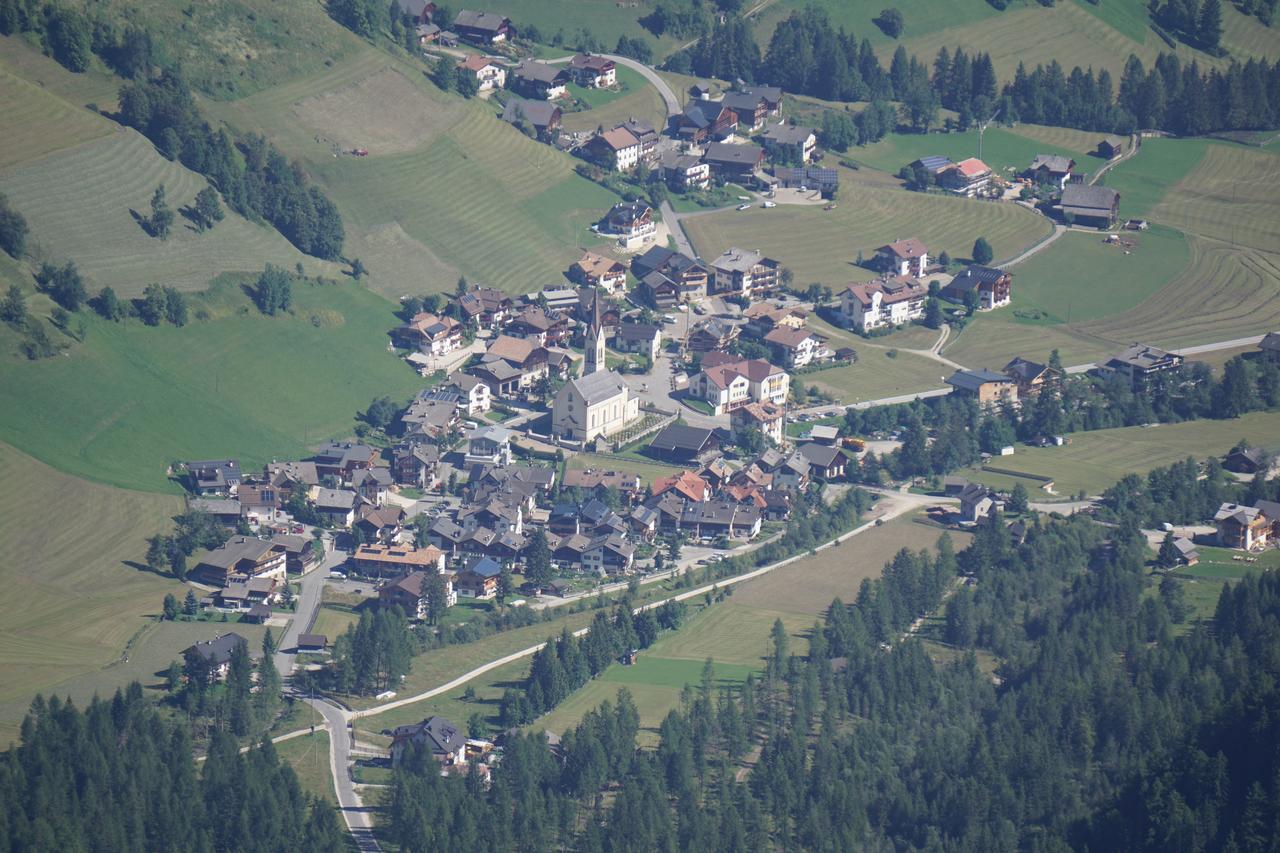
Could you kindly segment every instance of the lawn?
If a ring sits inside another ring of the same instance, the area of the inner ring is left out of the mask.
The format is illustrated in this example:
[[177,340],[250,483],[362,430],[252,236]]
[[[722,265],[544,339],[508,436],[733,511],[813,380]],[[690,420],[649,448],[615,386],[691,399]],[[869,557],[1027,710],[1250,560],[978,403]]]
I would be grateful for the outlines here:
[[69,102],[27,80],[13,74],[0,65],[0,113],[6,117],[5,145],[0,148],[0,171],[110,133],[112,126],[110,122],[79,106]]
[[836,209],[828,211],[819,206],[781,205],[773,209],[753,208],[743,212],[732,210],[688,218],[683,225],[702,257],[714,257],[730,246],[757,249],[791,269],[796,283],[821,282],[838,291],[848,281],[864,281],[875,277],[873,271],[854,265],[860,251],[869,260],[878,247],[899,238],[916,237],[923,241],[933,254],[945,250],[956,259],[968,257],[977,236],[986,236],[997,258],[1009,258],[1049,234],[1049,222],[1017,205],[989,203],[932,194],[912,193],[897,189],[850,185],[847,180],[853,172],[840,168],[845,186]]
[[[0,566],[0,576],[9,591],[0,601],[0,744],[15,738],[19,723],[35,693],[72,692],[79,700],[89,698],[95,686],[105,695],[135,676],[153,684],[152,672],[165,666],[187,642],[173,634],[195,629],[208,634],[210,624],[156,624],[153,619],[166,592],[183,595],[182,585],[124,562],[142,560],[146,537],[171,527],[170,516],[181,510],[181,502],[173,497],[121,490],[83,481],[59,472],[5,444],[0,446]],[[133,637],[128,665],[120,658]],[[85,677],[88,690],[77,687],[77,677]],[[50,511],[57,513],[57,524],[50,524]]]
[[579,112],[564,113],[563,126],[566,131],[594,131],[598,125],[608,128],[632,117],[650,122],[660,133],[665,123],[665,103],[657,90],[637,72],[627,67],[619,65],[616,70],[619,89],[586,89],[570,83],[569,90],[572,95],[588,104],[590,108]]
[[[427,700],[400,707],[374,716],[358,718],[354,723],[362,739],[400,725],[414,723],[433,715],[441,715],[464,728],[470,715],[477,712],[482,713],[495,733],[498,732],[500,703],[503,692],[507,689],[520,686],[528,674],[529,660],[524,658],[493,670],[450,692]],[[469,701],[462,698],[467,686],[475,689],[475,700]],[[478,666],[484,660],[477,656],[471,663]]]
[[[1215,143],[1205,139],[1148,139],[1143,141],[1138,153],[1113,168],[1103,179],[1103,184],[1120,192],[1120,214],[1122,218],[1145,218],[1152,215],[1154,209],[1176,184],[1192,173],[1211,147],[1229,147],[1224,143]],[[1238,146],[1229,146],[1230,151],[1243,153],[1245,149]],[[1179,222],[1161,219],[1164,223],[1178,227]]]
[[1135,248],[1127,251],[1119,245],[1105,243],[1101,235],[1077,232],[1067,233],[1046,249],[1013,268],[1015,299],[1012,309],[1004,309],[1005,313],[1044,312],[1047,322],[1060,323],[1081,322],[1108,317],[1134,308],[1172,281],[1188,266],[1190,254],[1182,233],[1158,226],[1139,234],[1126,234],[1126,238],[1136,242]]
[[[1252,572],[1271,571],[1280,569],[1280,550],[1270,549],[1261,553],[1245,555],[1240,551],[1210,546],[1197,545],[1196,549],[1201,558],[1195,566],[1179,568],[1176,574],[1207,579],[1239,579]],[[1245,562],[1244,557],[1248,557],[1256,561],[1251,563]]]
[[117,127],[115,133],[12,169],[0,178],[0,190],[27,219],[32,232],[29,249],[31,256],[59,263],[75,260],[92,294],[109,285],[121,296],[139,296],[148,284],[157,282],[187,290],[202,289],[220,272],[261,270],[267,262],[290,269],[302,262],[311,274],[337,275],[338,266],[303,255],[271,227],[251,222],[228,210],[225,219],[208,232],[199,233],[186,218],[177,215],[169,239],[162,241],[147,234],[135,216],[149,216],[152,193],[162,183],[169,203],[175,212],[191,204],[197,192],[207,186],[206,179],[157,153],[151,143],[135,131]]
[[616,455],[608,454],[580,453],[569,458],[567,464],[569,469],[586,469],[590,468],[635,473],[646,483],[651,483],[655,478],[668,476],[680,470],[678,466],[647,462]]
[[328,732],[318,728],[314,733],[295,738],[273,745],[280,760],[292,767],[304,792],[320,798],[332,805],[337,805],[330,762],[330,744]]
[[[775,4],[766,4],[757,17],[757,40],[764,49],[776,24],[794,12],[802,12],[809,6],[816,6],[826,12],[835,28],[842,28],[855,34],[860,39],[866,36],[876,47],[891,51],[895,42],[872,22],[885,6],[877,0],[782,0]],[[967,24],[977,24],[999,14],[991,5],[981,0],[902,0],[892,5],[904,16],[904,36],[913,37]]]
[[[848,404],[945,387],[943,379],[954,370],[937,361],[898,350],[895,357],[889,358],[887,353],[896,351],[873,349],[864,347],[857,362],[851,365],[833,368],[793,377],[793,383],[800,382],[807,386],[818,388],[831,394],[840,402]],[[892,336],[875,340],[892,343]]]
[[353,285],[294,284],[294,315],[273,317],[259,315],[231,281],[210,296],[215,318],[181,327],[146,327],[135,321],[117,325],[86,315],[87,339],[64,357],[32,362],[10,361],[0,373],[0,397],[12,403],[0,408],[0,437],[51,465],[82,477],[130,488],[175,492],[164,471],[174,459],[236,457],[247,471],[273,458],[296,458],[326,439],[350,435],[355,415],[377,394],[406,400],[422,382],[384,349],[385,333],[396,324],[390,303]]
[[359,620],[359,615],[351,611],[323,605],[317,612],[315,621],[309,632],[324,635],[332,642],[334,638],[343,635],[349,626],[356,624]]
[[[993,126],[983,134],[981,159],[999,174],[1009,177],[1026,169],[1037,154],[1058,154],[1068,156],[1077,161],[1077,170],[1090,173],[1103,164],[1101,159],[1086,154],[1095,147],[1100,135],[1069,131],[1064,135],[1051,135],[1045,131],[1057,129],[1030,126],[1024,131],[1020,128],[1009,129]],[[974,130],[963,133],[935,134],[891,134],[880,141],[864,147],[850,149],[849,157],[859,163],[896,175],[902,167],[921,157],[941,154],[956,162],[979,154],[979,133]]]
[[[1271,443],[1280,432],[1280,412],[1256,412],[1231,421],[1205,420],[1145,428],[1133,427],[1074,433],[1069,446],[1045,448],[1018,447],[1014,456],[1001,458],[996,464],[999,468],[1054,478],[1056,494],[1064,496],[1082,491],[1096,495],[1128,473],[1144,475],[1150,470],[1191,456],[1199,458],[1223,453],[1242,439],[1257,444]],[[1011,479],[973,468],[958,473],[972,480],[1000,486],[1008,486]]]

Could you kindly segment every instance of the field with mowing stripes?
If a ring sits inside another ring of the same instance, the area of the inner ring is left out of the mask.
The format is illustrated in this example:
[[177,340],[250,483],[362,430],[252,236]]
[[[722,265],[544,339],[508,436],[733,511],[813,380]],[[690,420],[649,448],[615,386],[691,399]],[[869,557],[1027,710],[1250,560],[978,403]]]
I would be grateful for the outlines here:
[[377,394],[404,401],[422,385],[418,376],[385,350],[385,333],[396,324],[391,305],[380,297],[350,285],[294,285],[294,315],[271,318],[259,315],[238,290],[238,282],[228,282],[211,300],[215,312],[228,314],[182,327],[146,327],[136,321],[118,325],[86,316],[87,340],[64,357],[32,362],[8,362],[0,372],[0,438],[67,472],[124,487],[173,492],[177,488],[166,480],[165,469],[173,459],[238,457],[246,468],[304,452],[328,438],[350,435],[356,414]]
[[14,166],[110,133],[113,126],[108,120],[72,104],[9,72],[0,64],[0,114],[5,117],[5,144],[0,147],[0,170]]
[[1150,212],[1153,219],[1195,234],[1236,246],[1242,246],[1268,252],[1280,252],[1280,195],[1276,191],[1280,181],[1280,157],[1275,153],[1226,144],[1212,144],[1207,146],[1193,169],[1173,185]]
[[[0,36],[0,66],[10,73],[34,85],[44,92],[57,97],[76,107],[86,107],[92,103],[105,110],[115,110],[120,80],[97,64],[84,73],[74,73],[64,68],[51,58],[43,54],[39,48],[16,36]],[[56,141],[49,139],[48,151],[57,147]],[[46,116],[34,116],[38,121]]]
[[268,262],[291,269],[300,261],[313,274],[336,275],[337,266],[303,255],[271,227],[255,224],[227,210],[226,218],[209,231],[199,234],[184,216],[177,215],[168,241],[150,237],[133,215],[149,216],[151,195],[160,183],[164,183],[169,204],[176,211],[192,203],[197,192],[208,184],[204,178],[157,153],[150,142],[132,130],[118,128],[111,135],[18,167],[0,177],[0,189],[26,218],[32,230],[30,255],[60,263],[73,258],[86,278],[90,293],[111,285],[120,296],[139,296],[148,284],[157,282],[187,290],[202,289],[221,271],[259,271]]
[[[1047,448],[1017,448],[1015,455],[1000,459],[998,467],[1055,479],[1055,493],[1063,496],[1083,491],[1096,495],[1129,472],[1144,475],[1152,469],[1193,456],[1197,458],[1222,454],[1242,439],[1257,445],[1271,445],[1280,434],[1280,412],[1255,412],[1233,420],[1204,420],[1146,428],[1133,427],[1074,433],[1070,446]],[[1009,487],[1015,480],[1007,475],[986,473],[976,468],[958,472],[969,479],[999,487]],[[1028,480],[1027,487],[1035,494],[1034,486]]]
[[[1144,218],[1152,215],[1154,209],[1174,185],[1189,175],[1204,156],[1207,148],[1223,146],[1204,139],[1146,139],[1136,155],[1114,167],[1104,178],[1102,183],[1120,193],[1120,216]],[[1237,146],[1231,146],[1231,150],[1245,150]],[[1177,226],[1174,222],[1165,223]]]
[[[895,396],[929,389],[945,387],[943,380],[953,369],[937,361],[899,350],[894,358],[887,357],[886,351],[859,346],[861,339],[840,340],[836,346],[851,345],[859,351],[859,360],[852,365],[834,368],[794,377],[793,382],[798,381],[831,393],[839,402],[850,403]],[[893,336],[877,339],[883,343],[893,343]]]
[[[819,206],[781,205],[773,209],[732,210],[688,218],[683,224],[700,255],[712,259],[730,246],[758,249],[793,270],[795,283],[821,282],[839,290],[846,282],[869,280],[876,274],[853,265],[860,250],[869,259],[877,247],[899,238],[918,237],[934,252],[947,251],[955,258],[967,258],[978,235],[985,235],[998,258],[1008,258],[1050,233],[1048,221],[1018,206],[859,186],[849,189],[847,182],[836,209],[828,212]],[[842,169],[842,182],[850,176]]]
[[[158,611],[164,594],[183,589],[177,582],[123,564],[127,560],[139,560],[145,552],[145,538],[172,526],[168,517],[182,509],[177,497],[133,492],[95,484],[66,475],[5,444],[0,446],[0,544],[0,577],[7,591],[0,603],[0,743],[10,742],[35,692],[48,692],[73,678],[94,672],[118,659],[132,636]],[[18,399],[5,391],[6,411]]]
[[592,109],[575,112],[565,112],[562,125],[566,131],[593,131],[599,126],[609,128],[631,117],[647,121],[661,133],[665,123],[665,103],[655,88],[648,83],[638,72],[623,66],[617,66],[617,79],[625,89],[620,93],[604,90],[581,89],[575,85],[570,86],[571,94],[584,98],[594,105]]
[[[1105,161],[1087,154],[1096,146],[1097,136],[1037,126],[1028,126],[1025,133],[1018,133],[1022,128],[1009,129],[994,127],[987,130],[982,141],[982,160],[998,173],[1006,177],[1025,171],[1037,154],[1058,154],[1070,157],[1077,161],[1076,171],[1087,173],[1096,170]],[[955,162],[978,155],[979,147],[977,130],[960,133],[938,134],[892,134],[873,144],[851,149],[849,156],[858,162],[895,175],[904,166],[922,156],[943,155]]]

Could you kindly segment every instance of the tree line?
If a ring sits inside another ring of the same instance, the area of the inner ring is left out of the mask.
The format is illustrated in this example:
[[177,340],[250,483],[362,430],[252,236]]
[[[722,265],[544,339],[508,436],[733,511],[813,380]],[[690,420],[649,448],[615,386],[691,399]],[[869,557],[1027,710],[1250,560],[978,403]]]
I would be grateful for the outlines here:
[[170,849],[201,851],[273,851],[305,849],[333,853],[346,849],[344,835],[333,807],[305,796],[292,769],[282,762],[268,741],[240,755],[238,742],[229,734],[214,732],[204,766],[197,772],[191,742],[184,727],[166,720],[136,682],[107,701],[95,697],[83,711],[68,700],[37,697],[21,726],[20,743],[0,755],[0,850],[89,850],[112,851]]
[[[238,643],[233,647],[225,676],[206,658],[191,648],[185,651],[181,668],[176,661],[171,664],[167,678],[172,704],[183,711],[194,728],[214,733],[225,731],[240,739],[269,729],[280,709],[281,695],[281,679],[272,659],[277,645],[269,628],[264,636],[260,659],[255,667],[246,643]],[[194,595],[188,591],[188,610],[194,602]]]

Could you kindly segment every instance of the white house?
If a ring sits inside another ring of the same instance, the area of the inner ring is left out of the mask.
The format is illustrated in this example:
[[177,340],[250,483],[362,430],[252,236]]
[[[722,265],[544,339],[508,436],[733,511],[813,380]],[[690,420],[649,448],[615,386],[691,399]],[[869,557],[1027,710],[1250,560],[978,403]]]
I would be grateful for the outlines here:
[[730,415],[731,431],[735,439],[745,430],[754,428],[760,431],[765,437],[776,445],[781,445],[784,439],[785,417],[785,410],[780,406],[770,402],[758,403],[753,402],[731,411]]
[[607,163],[616,171],[629,171],[640,162],[641,142],[630,130],[621,125],[596,135],[589,143],[589,147],[599,160]]
[[652,208],[642,202],[635,202],[621,202],[613,206],[597,228],[602,233],[617,237],[619,247],[624,250],[633,250],[655,241],[657,226],[654,220]]
[[717,364],[705,368],[690,381],[690,393],[711,405],[717,415],[732,411],[753,402],[768,402],[780,406],[785,405],[789,391],[790,376],[786,371],[764,360],[752,359]]
[[927,288],[916,279],[908,276],[898,276],[893,278],[849,285],[841,294],[841,313],[851,326],[864,331],[887,326],[901,325],[923,317],[928,293]]
[[823,339],[806,327],[796,328],[780,325],[766,334],[763,340],[786,366],[795,368],[807,366],[813,362],[821,355],[830,356],[823,343]]
[[465,460],[468,464],[485,463],[501,466],[509,465],[511,461],[510,443],[515,434],[512,430],[496,425],[486,425],[473,430],[467,434],[468,443]]
[[471,54],[457,63],[459,73],[472,75],[477,81],[479,91],[485,91],[504,88],[506,81],[506,69],[488,58],[478,54]]
[[746,251],[733,247],[722,254],[712,263],[713,277],[708,291],[713,294],[729,293],[742,295],[749,298],[756,292],[776,289],[780,280],[781,266],[778,261],[766,257],[758,251]]
[[639,399],[631,396],[627,385],[618,374],[610,370],[600,370],[567,382],[556,395],[552,411],[552,435],[572,440],[587,442],[599,436],[608,436],[617,433],[639,416]]
[[922,276],[928,265],[928,255],[926,247],[918,240],[913,237],[888,244],[877,249],[877,260],[882,269],[898,276]]

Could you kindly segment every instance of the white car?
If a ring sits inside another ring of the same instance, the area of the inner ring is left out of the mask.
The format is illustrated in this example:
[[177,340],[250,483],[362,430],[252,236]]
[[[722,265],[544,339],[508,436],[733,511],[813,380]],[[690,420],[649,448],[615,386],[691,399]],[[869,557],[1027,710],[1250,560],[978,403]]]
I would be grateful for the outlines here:
[[347,576],[345,573],[338,571],[332,571],[328,574],[330,579],[339,580],[346,580]]
[[761,204],[763,208],[768,209],[773,208],[777,206],[776,202],[770,201],[765,201]]
[[748,203],[739,204],[736,209],[739,211],[743,211],[747,210],[752,206]]

